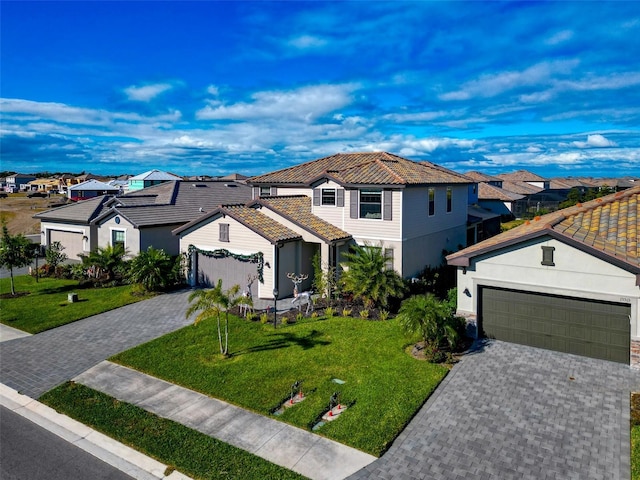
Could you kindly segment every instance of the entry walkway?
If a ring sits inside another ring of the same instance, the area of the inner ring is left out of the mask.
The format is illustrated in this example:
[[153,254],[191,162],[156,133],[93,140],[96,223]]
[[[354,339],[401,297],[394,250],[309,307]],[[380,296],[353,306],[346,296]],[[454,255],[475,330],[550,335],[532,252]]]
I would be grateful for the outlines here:
[[374,461],[375,457],[355,449],[276,420],[245,410],[227,403],[110,362],[104,361],[76,377],[74,381],[134,405],[242,449],[315,480],[336,480],[345,478]]

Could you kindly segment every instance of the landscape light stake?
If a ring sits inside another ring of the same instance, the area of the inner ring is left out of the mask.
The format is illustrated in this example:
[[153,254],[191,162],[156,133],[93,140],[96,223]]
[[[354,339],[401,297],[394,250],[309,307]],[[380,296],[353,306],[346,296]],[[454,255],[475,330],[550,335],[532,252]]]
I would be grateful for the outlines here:
[[274,329],[277,328],[277,320],[276,316],[277,312],[277,301],[278,293],[279,293],[277,288],[274,288],[273,290],[274,302],[274,316],[273,321],[274,325]]

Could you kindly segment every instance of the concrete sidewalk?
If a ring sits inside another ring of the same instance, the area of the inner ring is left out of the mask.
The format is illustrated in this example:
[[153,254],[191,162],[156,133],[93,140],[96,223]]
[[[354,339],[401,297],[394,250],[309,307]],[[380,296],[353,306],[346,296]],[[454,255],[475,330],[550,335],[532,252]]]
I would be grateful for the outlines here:
[[80,448],[138,480],[155,480],[159,479],[176,480],[189,480],[190,478],[175,470],[169,475],[165,475],[168,466],[147,456],[96,431],[85,425],[57,412],[53,409],[0,383],[0,405],[22,416]]
[[14,339],[27,337],[32,335],[28,333],[2,324],[0,324],[0,342],[10,341]]
[[290,469],[313,480],[335,480],[344,479],[374,461],[375,457],[358,450],[287,424],[243,409],[227,403],[110,362],[104,361],[96,366],[77,376],[74,381],[184,425],[259,456],[271,462]]

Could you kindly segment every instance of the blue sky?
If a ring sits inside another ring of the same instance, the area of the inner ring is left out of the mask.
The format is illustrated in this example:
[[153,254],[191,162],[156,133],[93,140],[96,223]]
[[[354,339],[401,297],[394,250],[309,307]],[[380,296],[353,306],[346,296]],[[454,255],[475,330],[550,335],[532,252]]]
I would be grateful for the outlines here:
[[259,174],[340,152],[383,150],[414,160],[428,160],[462,173],[473,169],[491,174],[526,169],[547,177],[640,175],[640,2],[361,2],[254,2],[172,1],[55,2],[1,1],[1,170],[32,172],[84,171],[103,175],[136,174],[155,168],[181,175]]

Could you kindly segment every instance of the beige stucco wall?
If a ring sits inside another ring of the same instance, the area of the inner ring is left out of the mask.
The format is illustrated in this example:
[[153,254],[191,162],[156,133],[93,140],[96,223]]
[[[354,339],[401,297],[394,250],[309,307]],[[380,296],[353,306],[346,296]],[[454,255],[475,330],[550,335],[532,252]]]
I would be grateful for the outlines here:
[[[103,248],[107,246],[111,245],[112,231],[116,230],[125,231],[125,248],[128,255],[126,258],[131,258],[137,256],[140,252],[140,231],[136,228],[122,216],[114,216],[99,225],[97,230],[98,238],[98,246]],[[120,218],[120,224],[116,223],[115,218]]]
[[[457,278],[458,298],[458,311],[462,314],[477,315],[478,286],[489,286],[506,288],[579,298],[584,298],[628,304],[631,306],[631,336],[636,339],[640,337],[640,289],[635,285],[636,279],[635,275],[604,261],[550,237],[545,237],[503,250],[497,255],[476,258],[466,270],[462,267],[458,268]],[[554,247],[554,266],[542,266],[542,246]],[[465,288],[469,291],[471,297],[464,293]]]
[[[273,298],[273,290],[275,269],[274,268],[274,246],[267,240],[230,217],[224,217],[220,215],[211,219],[208,223],[200,225],[198,229],[185,231],[180,237],[180,252],[187,253],[190,245],[205,251],[212,251],[218,249],[225,249],[235,254],[244,255],[249,255],[262,252],[264,258],[265,266],[263,271],[264,283],[257,282],[259,298]],[[229,242],[220,242],[219,237],[219,223],[229,223]]]

